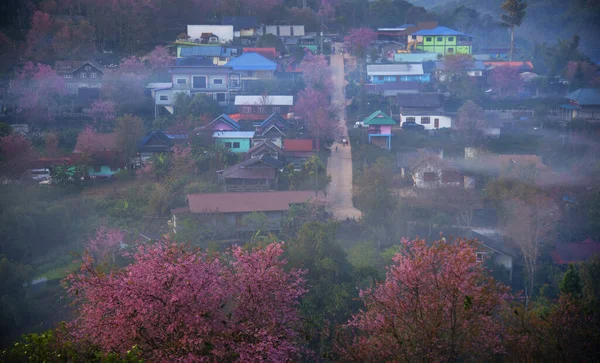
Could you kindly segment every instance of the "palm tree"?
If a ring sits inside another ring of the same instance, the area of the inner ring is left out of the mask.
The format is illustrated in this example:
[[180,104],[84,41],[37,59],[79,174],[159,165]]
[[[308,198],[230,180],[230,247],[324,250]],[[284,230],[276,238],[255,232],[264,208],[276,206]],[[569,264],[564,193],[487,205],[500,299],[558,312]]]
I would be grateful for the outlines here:
[[500,7],[507,13],[501,15],[501,24],[511,29],[510,57],[509,59],[511,62],[513,58],[514,48],[514,32],[515,28],[520,26],[526,14],[527,3],[522,0],[505,0]]

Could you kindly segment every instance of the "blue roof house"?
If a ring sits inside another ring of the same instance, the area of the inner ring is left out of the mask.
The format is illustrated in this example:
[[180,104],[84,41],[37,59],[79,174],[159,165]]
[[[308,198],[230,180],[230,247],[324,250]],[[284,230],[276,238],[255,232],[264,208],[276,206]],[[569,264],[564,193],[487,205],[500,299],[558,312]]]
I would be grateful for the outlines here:
[[240,56],[229,61],[226,66],[231,67],[235,73],[239,73],[242,82],[247,81],[271,79],[274,77],[274,73],[277,68],[277,63],[257,53],[249,52],[250,53],[245,53]]
[[443,26],[439,26],[433,29],[425,29],[414,32],[413,34],[409,36],[409,40],[416,41],[418,42],[416,48],[421,51],[445,55],[446,54],[472,54],[472,36],[460,32]]

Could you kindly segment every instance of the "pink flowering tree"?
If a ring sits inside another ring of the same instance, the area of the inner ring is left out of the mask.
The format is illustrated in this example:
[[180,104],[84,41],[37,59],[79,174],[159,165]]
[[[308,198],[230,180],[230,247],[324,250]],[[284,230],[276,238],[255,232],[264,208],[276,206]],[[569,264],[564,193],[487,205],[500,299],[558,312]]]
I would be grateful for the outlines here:
[[311,53],[307,53],[300,64],[300,69],[302,70],[304,82],[307,88],[318,88],[330,94],[333,90],[333,82],[331,76],[331,70],[324,55],[314,55]]
[[403,251],[396,254],[388,270],[386,280],[372,288],[359,292],[365,308],[351,318],[343,330],[348,340],[337,348],[344,360],[356,361],[455,361],[459,359],[481,361],[502,352],[501,335],[504,327],[498,317],[508,306],[508,289],[487,276],[483,264],[476,260],[476,249],[469,243],[461,239],[455,243],[436,242],[430,247],[422,240],[404,241]]
[[23,111],[28,119],[32,121],[48,122],[52,119],[50,108],[57,105],[60,101],[60,97],[67,93],[66,86],[63,78],[58,75],[50,66],[38,63],[27,62],[17,73],[11,92],[15,94],[19,99],[19,106]]
[[119,250],[125,236],[123,232],[117,229],[111,229],[101,225],[96,231],[95,235],[87,243],[86,249],[91,255],[96,263],[108,262],[115,263],[116,254]]
[[41,11],[36,11],[32,17],[30,26],[26,37],[25,50],[25,56],[29,59],[36,61],[42,61],[40,60],[49,61],[53,56],[53,52],[51,44],[51,39],[54,25],[54,21],[50,15]]
[[368,48],[371,43],[377,39],[377,33],[369,28],[364,27],[360,28],[351,29],[349,33],[344,39],[345,45],[352,53],[358,57],[364,57]]
[[140,246],[133,256],[133,262],[128,266],[114,271],[109,275],[95,269],[91,256],[85,254],[80,270],[67,277],[64,282],[76,308],[77,318],[67,326],[76,341],[87,342],[98,346],[103,350],[123,355],[134,346],[138,347],[143,358],[149,361],[283,361],[298,360],[303,353],[300,319],[298,315],[298,300],[306,292],[303,272],[295,269],[286,270],[286,261],[282,259],[283,243],[272,243],[263,248],[248,250],[235,246],[222,255],[208,253],[166,240],[154,244]]
[[116,105],[114,101],[97,100],[93,102],[90,113],[94,126],[97,130],[104,131],[110,131],[114,128],[114,124],[116,117]]
[[311,88],[310,87],[298,93],[298,100],[295,106],[295,111],[306,123],[312,136],[324,140],[335,140],[339,133],[339,123],[335,114],[335,111],[329,102],[328,95],[322,90]]
[[327,22],[328,21],[334,18],[335,18],[336,12],[336,7],[339,1],[335,0],[320,0],[316,3],[318,3],[318,14],[322,17],[323,21]]
[[523,81],[520,76],[518,69],[511,67],[497,67],[492,69],[488,77],[488,81],[494,92],[496,94],[500,96],[516,96],[523,88]]
[[30,167],[31,163],[35,157],[31,142],[21,134],[16,133],[12,133],[8,135],[0,138],[0,172],[3,176],[20,177],[24,171]]
[[144,59],[147,64],[150,70],[155,71],[167,71],[175,62],[176,58],[170,55],[168,49],[161,46],[157,46],[154,50],[145,56]]

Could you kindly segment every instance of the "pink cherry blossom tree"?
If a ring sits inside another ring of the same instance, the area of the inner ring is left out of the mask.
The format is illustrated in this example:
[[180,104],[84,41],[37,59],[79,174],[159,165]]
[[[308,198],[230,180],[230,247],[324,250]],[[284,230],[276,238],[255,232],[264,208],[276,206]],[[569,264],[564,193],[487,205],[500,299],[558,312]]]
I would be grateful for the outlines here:
[[497,67],[492,69],[488,77],[488,82],[493,89],[494,93],[500,96],[516,96],[523,88],[523,81],[520,76],[518,68],[504,66],[506,67]]
[[167,48],[161,46],[157,46],[154,50],[145,56],[144,59],[147,63],[147,67],[152,71],[167,71],[175,62],[176,57],[171,56]]
[[368,48],[371,43],[377,39],[377,33],[369,28],[364,27],[360,28],[351,29],[349,33],[344,39],[345,45],[352,53],[358,57],[364,57]]
[[20,177],[24,171],[28,169],[35,156],[34,153],[31,142],[24,136],[18,133],[12,133],[1,138],[0,139],[0,174],[12,177]]
[[333,82],[331,76],[331,70],[324,55],[314,55],[310,52],[305,55],[300,65],[300,68],[303,73],[303,79],[307,88],[318,88],[330,94],[333,90]]
[[101,225],[96,231],[95,235],[91,238],[89,240],[86,247],[87,251],[91,254],[96,263],[106,262],[110,262],[114,264],[117,252],[118,252],[125,236],[123,232],[117,229],[111,229]]
[[114,124],[116,117],[116,105],[114,101],[97,100],[93,102],[90,113],[94,126],[97,130],[106,131],[110,131],[114,128]]
[[80,270],[67,277],[64,282],[75,304],[77,318],[67,326],[75,340],[94,344],[104,350],[124,354],[135,345],[140,349],[143,358],[152,361],[281,361],[298,360],[304,352],[301,341],[298,299],[306,292],[303,271],[292,269],[286,272],[282,243],[272,243],[263,248],[246,250],[236,246],[221,255],[208,253],[166,240],[154,244],[140,246],[133,256],[133,261],[130,265],[107,274],[95,268],[90,255],[84,255]]
[[58,104],[61,96],[67,93],[66,86],[63,78],[58,75],[50,66],[38,63],[27,62],[21,69],[17,71],[16,78],[10,91],[19,98],[19,107],[24,110],[25,115],[30,122],[40,121],[45,122],[52,120],[52,117],[49,108]]
[[355,361],[423,361],[453,361],[460,359],[481,361],[502,352],[501,337],[503,326],[498,316],[507,308],[508,289],[487,276],[483,264],[476,260],[476,249],[469,243],[461,239],[455,243],[436,242],[429,248],[423,239],[409,242],[404,240],[402,252],[397,253],[393,259],[393,265],[389,267],[385,281],[373,287],[359,292],[366,308],[352,317],[343,330],[349,340],[337,347],[344,360]]
[[298,100],[295,106],[295,111],[306,123],[312,136],[318,138],[325,140],[335,140],[339,133],[339,123],[335,115],[335,110],[330,104],[328,95],[322,90],[309,87],[298,93]]

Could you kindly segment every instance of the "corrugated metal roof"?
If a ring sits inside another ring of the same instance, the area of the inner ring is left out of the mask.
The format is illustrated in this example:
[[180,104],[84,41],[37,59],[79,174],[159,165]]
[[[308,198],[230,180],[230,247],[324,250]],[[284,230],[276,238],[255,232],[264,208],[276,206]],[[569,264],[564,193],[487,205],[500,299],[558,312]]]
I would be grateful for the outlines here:
[[374,112],[364,120],[363,119],[363,124],[366,125],[396,125],[396,122],[389,116],[380,110]]
[[215,138],[253,138],[255,133],[254,131],[217,131],[213,133],[212,137]]
[[421,63],[425,61],[432,60],[434,61],[438,59],[438,53],[410,53],[400,54],[396,53],[394,56],[394,62],[401,63]]
[[187,197],[191,213],[242,213],[257,212],[280,211],[285,211],[289,210],[291,204],[295,204],[304,203],[315,197],[315,191],[274,191],[270,192],[249,192],[198,194],[189,194]]
[[281,106],[293,106],[293,96],[287,95],[281,95],[259,96],[254,96],[236,95],[235,100],[235,105],[239,106],[242,105],[258,105]]
[[583,88],[575,91],[571,93],[567,96],[567,99],[575,101],[580,105],[586,106],[587,105],[600,105],[600,90],[598,89]]
[[229,61],[225,66],[231,67],[235,70],[270,70],[274,71],[278,65],[272,61],[257,53],[249,52],[250,53],[245,53],[240,56]]
[[466,36],[470,37],[470,36],[461,32],[442,26],[439,26],[433,29],[420,30],[418,31],[413,33],[412,35],[432,36],[438,36],[436,35],[445,36],[449,36],[453,35],[458,36]]
[[185,47],[181,48],[180,53],[181,57],[198,56],[221,57],[227,57],[231,56],[231,48],[226,48],[219,46],[194,46],[192,47]]
[[367,74],[370,76],[391,76],[414,75],[424,75],[422,64],[373,64],[371,65],[367,65]]

